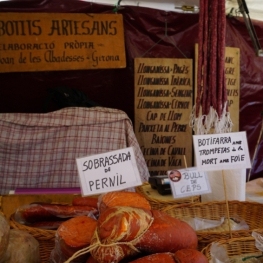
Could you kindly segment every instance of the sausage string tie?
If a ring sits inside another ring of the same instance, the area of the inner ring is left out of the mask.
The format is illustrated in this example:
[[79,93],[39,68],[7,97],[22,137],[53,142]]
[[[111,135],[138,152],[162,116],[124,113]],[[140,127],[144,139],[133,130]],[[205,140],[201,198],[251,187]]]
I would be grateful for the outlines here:
[[98,235],[97,229],[96,229],[94,234],[97,241],[93,244],[80,250],[76,252],[68,259],[63,263],[69,263],[76,258],[80,256],[88,253],[100,247],[111,247],[119,245],[126,245],[130,247],[135,251],[139,253],[140,252],[135,246],[136,244],[141,238],[144,234],[144,233],[148,231],[154,220],[154,218],[152,217],[146,229],[140,233],[137,237],[132,240],[128,242],[116,242],[108,244],[105,244],[101,243],[101,242]]

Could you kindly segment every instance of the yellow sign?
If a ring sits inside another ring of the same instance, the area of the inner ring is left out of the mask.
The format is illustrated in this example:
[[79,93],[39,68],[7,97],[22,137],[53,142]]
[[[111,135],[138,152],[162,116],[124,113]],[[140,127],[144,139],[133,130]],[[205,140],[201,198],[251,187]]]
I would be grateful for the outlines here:
[[225,70],[226,82],[227,94],[229,110],[231,119],[233,123],[232,133],[233,132],[238,132],[239,130],[239,124],[240,102],[240,52],[239,48],[230,47],[226,47],[225,62]]
[[146,58],[135,58],[135,133],[148,167],[150,175],[166,175],[168,170],[184,168],[192,165],[192,130],[189,125],[189,117],[192,111],[193,89],[193,63],[191,59]]
[[122,68],[126,67],[125,47],[124,40],[123,18],[121,14],[91,14],[69,13],[0,13],[0,72],[50,71],[65,70],[78,70],[89,69],[112,68]]

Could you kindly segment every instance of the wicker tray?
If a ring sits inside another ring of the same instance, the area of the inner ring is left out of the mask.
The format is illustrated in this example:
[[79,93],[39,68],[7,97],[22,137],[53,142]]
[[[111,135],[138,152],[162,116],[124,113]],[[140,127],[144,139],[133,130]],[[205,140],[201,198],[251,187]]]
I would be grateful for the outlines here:
[[[229,258],[232,258],[237,256],[251,254],[255,254],[260,252],[255,245],[255,238],[251,236],[249,237],[234,238],[225,240],[220,240],[216,241],[217,244],[224,247],[226,251]],[[203,249],[202,252],[208,259],[208,260],[212,260],[211,251],[211,249],[212,243],[211,243]],[[258,233],[263,234],[263,230],[261,229],[262,230],[257,230]]]
[[[201,250],[205,247],[212,242],[223,239],[246,237],[251,236],[252,230],[259,229],[263,229],[263,220],[261,220],[263,213],[263,204],[255,202],[242,201],[228,201],[228,206],[229,216],[232,217],[238,216],[238,217],[243,219],[249,226],[249,230],[245,230],[217,232],[197,232],[198,240],[198,250]],[[198,203],[179,205],[181,206],[176,205],[168,206],[162,210],[174,217],[178,218],[193,217],[191,218],[197,217],[207,219],[215,220],[219,220],[223,217],[227,218],[227,202],[223,201],[213,201],[215,202]]]
[[154,209],[161,210],[171,205],[178,205],[188,203],[199,203],[201,199],[200,200],[200,196],[193,196],[191,197],[174,199],[172,195],[163,195],[159,194],[157,190],[151,188],[151,185],[148,183],[143,184],[143,185],[136,187],[136,192],[137,192],[143,195],[150,203],[152,208]]

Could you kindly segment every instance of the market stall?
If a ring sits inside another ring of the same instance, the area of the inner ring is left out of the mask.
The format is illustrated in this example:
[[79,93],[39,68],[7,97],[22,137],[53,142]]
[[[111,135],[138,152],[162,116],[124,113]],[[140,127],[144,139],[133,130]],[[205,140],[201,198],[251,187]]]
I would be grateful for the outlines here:
[[247,11],[243,1],[238,1],[238,7],[219,1],[190,1],[186,4],[162,3],[152,1],[146,5],[125,2],[63,1],[0,1],[0,95],[0,263],[95,263],[186,262],[196,263],[227,262],[262,262],[263,227],[261,217],[263,212],[262,191],[261,129],[262,87],[262,21],[253,20],[254,34],[247,30],[252,28],[243,15]]

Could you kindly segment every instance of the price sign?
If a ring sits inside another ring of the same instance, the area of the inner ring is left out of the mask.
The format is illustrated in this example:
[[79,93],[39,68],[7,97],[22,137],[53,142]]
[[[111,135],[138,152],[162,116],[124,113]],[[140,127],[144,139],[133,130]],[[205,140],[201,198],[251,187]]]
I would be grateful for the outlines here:
[[189,169],[171,170],[167,172],[169,178],[172,191],[174,199],[175,198],[179,198],[203,194],[210,193],[211,191],[210,185],[205,172],[203,171],[198,171],[194,168],[187,168]]
[[80,180],[82,195],[91,195],[103,193],[113,191],[121,190],[137,186],[142,184],[135,157],[134,152],[132,147],[122,149],[105,153],[76,159],[79,176]]
[[250,168],[251,166],[246,136],[246,132],[237,132],[235,133],[214,134],[202,135],[194,135],[193,137],[197,168],[200,170],[228,170],[235,169]]

